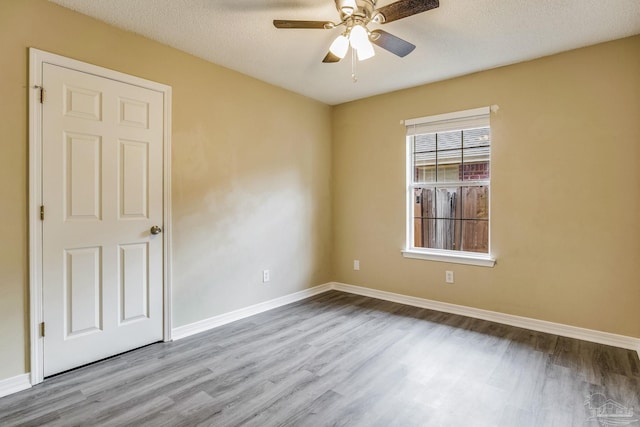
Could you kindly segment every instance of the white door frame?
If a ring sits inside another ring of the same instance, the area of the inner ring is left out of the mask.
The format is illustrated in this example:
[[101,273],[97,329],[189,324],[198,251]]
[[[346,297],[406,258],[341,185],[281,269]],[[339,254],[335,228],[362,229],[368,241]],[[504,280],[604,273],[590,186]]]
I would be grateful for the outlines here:
[[[29,80],[29,266],[30,310],[30,379],[32,386],[44,380],[44,348],[39,326],[43,318],[42,279],[42,222],[40,218],[40,207],[42,203],[42,110],[40,100],[43,63],[51,64],[130,84],[163,93],[164,99],[163,113],[164,117],[163,166],[163,319],[163,341],[170,341],[172,320],[171,303],[171,122],[171,87],[169,86],[75,60],[30,47]],[[46,102],[46,88],[44,88],[44,97]]]

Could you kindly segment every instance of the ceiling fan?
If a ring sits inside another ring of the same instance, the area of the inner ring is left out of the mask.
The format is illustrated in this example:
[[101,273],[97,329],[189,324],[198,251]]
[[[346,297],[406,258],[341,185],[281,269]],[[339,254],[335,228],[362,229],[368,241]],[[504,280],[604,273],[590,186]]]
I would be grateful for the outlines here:
[[284,29],[332,29],[344,25],[344,31],[334,40],[322,62],[327,63],[337,63],[346,56],[349,46],[360,61],[373,57],[375,53],[372,43],[400,57],[404,57],[413,51],[416,46],[400,38],[380,29],[368,30],[367,25],[371,23],[378,24],[383,24],[391,22],[439,7],[439,0],[400,0],[385,6],[376,9],[376,0],[335,0],[336,7],[340,15],[340,22],[336,23],[327,21],[273,20],[275,28]]

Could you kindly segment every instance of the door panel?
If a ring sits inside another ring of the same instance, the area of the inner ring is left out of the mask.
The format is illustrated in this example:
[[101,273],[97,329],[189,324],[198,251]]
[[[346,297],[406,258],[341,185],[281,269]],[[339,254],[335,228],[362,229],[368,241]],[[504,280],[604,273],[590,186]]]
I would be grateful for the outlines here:
[[89,89],[70,86],[66,83],[64,86],[64,97],[63,101],[64,105],[65,116],[70,117],[75,117],[90,120],[100,121],[102,117],[101,113],[102,109],[102,92]]
[[102,331],[102,312],[101,307],[102,285],[100,264],[101,260],[101,247],[94,248],[72,249],[65,250],[66,258],[65,273],[65,280],[66,284],[64,302],[65,306],[64,310],[66,325],[66,338],[88,333]]
[[64,203],[66,207],[66,221],[81,220],[101,220],[101,175],[102,156],[101,137],[94,135],[85,135],[70,133],[66,133],[65,137],[64,170]]
[[44,375],[50,375],[160,340],[163,332],[162,235],[150,235],[152,225],[163,226],[162,176],[163,126],[163,93],[49,64],[43,64],[43,85],[48,92],[43,107],[43,202],[46,212],[43,229],[43,316],[46,326],[44,341]]
[[145,244],[120,245],[120,296],[121,300],[120,309],[120,323],[148,318],[148,301],[149,283],[147,277],[148,262],[147,261],[148,246]]
[[121,218],[148,218],[148,213],[147,204],[149,196],[148,178],[149,168],[148,164],[149,158],[149,143],[142,141],[120,140],[120,184],[119,188],[120,196],[120,214]]
[[119,116],[120,124],[124,126],[128,126],[146,129],[148,129],[149,121],[149,103],[139,100],[123,98],[119,98]]

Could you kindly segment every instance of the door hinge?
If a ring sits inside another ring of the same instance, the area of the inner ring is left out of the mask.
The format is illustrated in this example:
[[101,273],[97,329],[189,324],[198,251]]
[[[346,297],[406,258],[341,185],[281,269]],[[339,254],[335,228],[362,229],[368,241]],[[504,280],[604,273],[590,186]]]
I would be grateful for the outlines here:
[[40,336],[43,337],[45,336],[45,324],[46,323],[42,322],[40,324]]
[[44,207],[45,206],[41,205],[40,210],[40,219],[43,220],[44,220]]
[[45,91],[43,87],[41,86],[35,85],[34,88],[39,90],[40,94],[39,99],[40,103],[44,103],[45,95]]

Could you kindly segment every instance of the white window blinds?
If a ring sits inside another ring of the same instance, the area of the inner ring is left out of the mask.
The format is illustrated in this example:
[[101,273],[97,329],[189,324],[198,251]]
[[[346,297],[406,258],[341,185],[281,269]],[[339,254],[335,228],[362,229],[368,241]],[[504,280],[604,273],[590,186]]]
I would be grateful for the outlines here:
[[489,126],[490,120],[490,106],[480,108],[462,111],[431,116],[413,119],[405,120],[406,131],[408,136],[450,131],[464,129],[471,129]]

